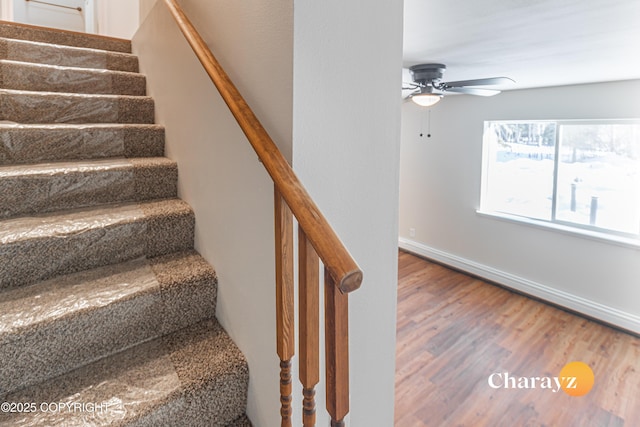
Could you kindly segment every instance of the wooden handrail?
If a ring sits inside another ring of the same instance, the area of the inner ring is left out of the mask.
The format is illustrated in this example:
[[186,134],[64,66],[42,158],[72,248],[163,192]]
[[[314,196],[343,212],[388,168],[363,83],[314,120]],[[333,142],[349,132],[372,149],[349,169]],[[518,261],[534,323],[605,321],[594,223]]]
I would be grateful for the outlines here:
[[277,189],[290,208],[324,265],[326,270],[332,277],[340,291],[344,294],[354,291],[360,287],[363,275],[357,264],[307,192],[278,148],[257,118],[186,15],[176,0],[164,0],[183,34],[199,59],[206,71],[271,177]]
[[295,332],[293,228],[293,216],[298,220],[299,256],[299,335],[301,360],[299,374],[303,389],[303,427],[314,427],[316,422],[315,387],[319,380],[319,259],[324,265],[326,406],[331,418],[331,427],[344,427],[344,419],[349,411],[349,347],[348,324],[348,294],[361,286],[362,272],[302,185],[288,163],[210,50],[175,0],[164,0],[173,17],[274,182],[274,200],[276,272],[276,327],[277,353],[280,360],[280,377],[281,427],[292,427],[292,385],[291,362],[295,352]]

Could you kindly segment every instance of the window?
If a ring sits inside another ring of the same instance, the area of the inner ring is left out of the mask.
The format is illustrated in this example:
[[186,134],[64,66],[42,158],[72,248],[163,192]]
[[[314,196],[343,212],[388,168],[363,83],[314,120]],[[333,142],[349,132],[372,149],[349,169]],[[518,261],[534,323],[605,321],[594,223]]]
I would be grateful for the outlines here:
[[640,120],[608,120],[600,121],[485,121],[484,140],[483,184],[481,203],[481,211],[507,214],[552,223],[638,238],[640,234]]

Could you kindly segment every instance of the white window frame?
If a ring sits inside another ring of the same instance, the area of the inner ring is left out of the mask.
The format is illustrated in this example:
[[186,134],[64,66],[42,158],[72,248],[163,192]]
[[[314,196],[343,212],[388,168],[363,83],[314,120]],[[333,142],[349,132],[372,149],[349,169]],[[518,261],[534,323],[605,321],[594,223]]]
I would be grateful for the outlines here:
[[481,179],[480,206],[476,211],[479,215],[552,230],[564,233],[572,234],[640,249],[640,232],[636,234],[623,232],[609,229],[595,225],[575,223],[557,218],[558,182],[560,151],[560,129],[562,125],[573,125],[578,124],[591,125],[614,124],[640,124],[640,119],[609,119],[557,120],[549,119],[547,120],[486,120],[483,129],[484,133],[487,123],[555,123],[556,129],[555,136],[553,178],[552,201],[550,220],[529,217],[522,215],[492,210],[486,206],[489,188],[488,175],[489,163],[493,160],[490,159],[489,146],[483,137]]

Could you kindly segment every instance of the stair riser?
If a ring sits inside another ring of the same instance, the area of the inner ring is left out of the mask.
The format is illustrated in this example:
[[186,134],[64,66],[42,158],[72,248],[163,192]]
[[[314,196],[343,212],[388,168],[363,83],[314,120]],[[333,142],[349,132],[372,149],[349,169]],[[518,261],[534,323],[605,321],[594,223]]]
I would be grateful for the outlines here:
[[83,126],[69,127],[37,126],[14,126],[0,127],[0,165],[35,163],[68,160],[81,160],[96,159],[108,157],[162,157],[164,153],[164,129],[158,126]]
[[0,63],[0,87],[7,89],[33,91],[58,92],[92,94],[102,94],[144,96],[146,92],[146,84],[145,77],[139,74],[129,73],[123,73],[104,71],[55,67],[4,61]]
[[125,40],[98,36],[82,33],[58,30],[10,22],[2,21],[0,28],[0,37],[64,45],[120,52],[131,52],[131,41]]
[[19,92],[1,91],[0,96],[0,119],[20,123],[129,123],[150,124],[154,122],[154,104],[152,98],[99,95],[75,95],[29,92]]
[[[43,325],[37,324],[25,332],[0,338],[0,360],[8,361],[0,366],[0,395],[28,386],[64,373],[137,344],[175,331],[214,316],[215,312],[216,288],[215,274],[211,268],[203,268],[204,261],[199,257],[184,257],[201,270],[197,276],[176,269],[173,273],[183,280],[177,283],[166,283],[153,274],[153,261],[134,261],[129,271],[113,273],[104,280],[104,271],[114,270],[110,267],[97,269],[93,277],[89,274],[76,274],[53,280],[59,286],[72,286],[79,280],[95,281],[95,286],[102,290],[101,297],[110,302],[103,306],[84,310]],[[145,283],[132,293],[127,293],[127,287],[140,282]],[[126,291],[124,299],[118,295]],[[111,282],[106,287],[104,281]]]
[[[52,165],[50,170],[42,170],[37,174],[20,175],[23,171],[23,167],[0,168],[0,194],[4,195],[0,201],[0,218],[4,218],[107,204],[111,203],[141,201],[164,198],[175,198],[177,194],[177,185],[178,173],[176,164],[171,162],[150,162],[122,160],[118,161],[105,161],[105,165],[112,166],[103,171],[92,162],[93,170],[83,172],[74,164],[65,163]],[[69,168],[75,166],[76,172]]]
[[[105,226],[100,221],[109,221],[108,217],[95,219],[93,223],[86,224],[83,229],[71,228],[67,231],[64,224],[58,225],[54,232],[45,228],[33,231],[29,236],[11,238],[10,241],[0,246],[0,290],[20,286],[24,286],[60,275],[131,260],[143,256],[152,257],[193,248],[194,226],[194,217],[191,211],[156,213],[145,213],[146,208],[142,207],[138,218],[112,223]],[[8,226],[6,221],[3,226]]]
[[139,69],[138,60],[136,56],[130,54],[52,45],[0,38],[0,59],[4,59],[32,63],[95,69],[101,69],[123,71],[136,73]]

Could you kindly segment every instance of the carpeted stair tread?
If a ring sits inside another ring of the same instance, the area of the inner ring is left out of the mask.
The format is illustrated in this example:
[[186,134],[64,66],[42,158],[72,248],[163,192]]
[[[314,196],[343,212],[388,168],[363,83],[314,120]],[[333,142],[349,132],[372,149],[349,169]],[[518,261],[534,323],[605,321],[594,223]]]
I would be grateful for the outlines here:
[[134,55],[126,53],[59,45],[22,40],[18,40],[0,37],[0,59],[4,59],[24,62],[74,67],[115,70],[131,72],[139,72],[138,58]]
[[59,92],[93,94],[104,94],[142,96],[146,95],[146,80],[144,75],[129,72],[60,66],[56,65],[37,64],[7,60],[0,60],[0,87],[7,89],[31,91]]
[[8,219],[0,221],[0,289],[23,286],[58,276],[101,266],[122,262],[143,256],[152,257],[193,248],[194,224],[194,215],[187,203],[177,199],[164,200],[96,207],[37,216]]
[[0,166],[0,194],[4,194],[0,201],[0,218],[5,218],[107,204],[177,197],[177,163],[166,158],[159,158],[113,159],[89,160],[69,162]]
[[0,165],[45,162],[67,160],[79,160],[99,158],[126,157],[160,157],[164,155],[164,129],[161,125],[147,124],[28,124],[6,123],[0,125]]
[[0,359],[5,361],[0,367],[0,395],[66,372],[144,341],[169,333],[215,315],[216,277],[214,270],[193,250],[147,260],[143,258],[59,277],[28,286],[4,291],[0,296]]
[[4,89],[0,89],[0,120],[22,123],[129,123],[150,124],[154,122],[154,104],[152,98],[144,96],[108,95],[23,91]]
[[233,422],[226,426],[227,427],[253,427],[253,425],[249,419],[246,415],[244,415],[239,418],[233,421]]
[[[0,413],[0,426],[22,427],[51,426],[108,426],[223,427],[231,425],[244,414],[248,382],[248,366],[244,357],[215,319],[209,319],[149,342],[141,344],[53,379],[1,397],[3,401],[34,402],[38,410],[32,413],[12,414]],[[49,402],[96,403],[100,410],[44,411],[38,409]]]
[[0,37],[69,46],[106,50],[127,53],[131,53],[131,42],[128,40],[105,36],[100,35],[55,29],[7,21],[0,21]]

